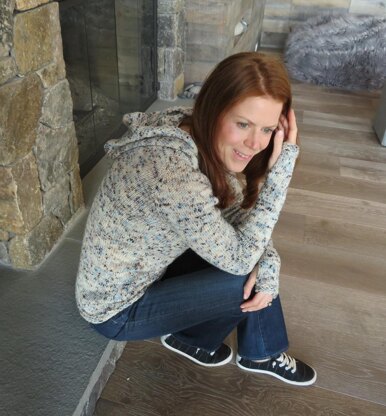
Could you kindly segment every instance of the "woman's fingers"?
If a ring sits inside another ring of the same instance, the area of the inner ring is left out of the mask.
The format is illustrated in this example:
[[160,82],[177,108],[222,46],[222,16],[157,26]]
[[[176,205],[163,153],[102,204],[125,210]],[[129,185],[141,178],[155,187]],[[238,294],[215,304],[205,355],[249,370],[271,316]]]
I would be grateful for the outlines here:
[[257,272],[256,267],[255,267],[250,274],[244,286],[243,297],[244,299],[248,299],[250,296],[255,285],[257,274]]
[[269,306],[272,301],[272,296],[269,294],[261,292],[257,292],[254,297],[250,300],[241,304],[241,308],[243,312],[251,312],[259,310]]
[[274,137],[274,144],[273,151],[268,163],[268,169],[271,169],[276,162],[280,155],[282,150],[283,140],[291,144],[297,144],[297,136],[298,132],[295,113],[292,107],[288,112],[287,118],[283,113],[279,118],[277,130]]
[[288,113],[288,118],[287,116],[288,122],[288,127],[287,142],[292,144],[296,144],[297,140],[298,129],[297,126],[295,113],[293,109],[291,108]]
[[271,169],[276,162],[280,155],[282,150],[282,147],[284,139],[284,131],[280,128],[275,134],[274,138],[274,142],[273,149],[271,156],[268,163],[268,169]]
[[287,119],[284,114],[281,114],[280,118],[279,119],[279,128],[283,130],[285,134],[285,137],[287,137],[288,133],[288,123]]
[[271,158],[273,157],[275,159],[275,163],[280,154],[282,150],[282,147],[285,135],[283,130],[278,130],[275,135],[274,139],[274,143],[273,152]]

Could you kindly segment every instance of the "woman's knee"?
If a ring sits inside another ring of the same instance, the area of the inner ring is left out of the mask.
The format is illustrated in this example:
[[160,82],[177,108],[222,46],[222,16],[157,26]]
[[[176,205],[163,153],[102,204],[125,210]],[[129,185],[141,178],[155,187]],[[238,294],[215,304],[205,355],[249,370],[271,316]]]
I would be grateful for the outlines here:
[[242,299],[243,295],[244,286],[248,277],[247,275],[234,275],[226,272],[222,272],[222,276],[217,282],[220,291],[224,293],[224,295],[229,296],[236,297]]

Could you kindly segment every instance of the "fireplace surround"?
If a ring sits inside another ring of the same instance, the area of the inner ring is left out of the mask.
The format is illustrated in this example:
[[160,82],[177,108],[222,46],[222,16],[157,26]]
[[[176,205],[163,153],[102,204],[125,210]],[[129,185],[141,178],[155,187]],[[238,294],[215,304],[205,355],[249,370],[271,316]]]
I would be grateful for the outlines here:
[[[155,28],[151,24],[135,31],[139,34],[136,45],[142,54],[136,68],[132,69],[133,38],[129,41],[128,29],[137,23],[129,18],[125,4],[139,4],[140,1],[114,0],[114,17],[105,15],[99,21],[91,12],[89,19],[88,44],[82,46],[81,37],[62,41],[59,2],[50,0],[3,0],[0,7],[0,262],[15,268],[30,269],[36,268],[52,249],[73,217],[83,206],[82,186],[79,165],[79,151],[83,152],[82,147],[93,146],[92,152],[97,153],[96,147],[104,142],[124,112],[145,109],[155,97],[156,88],[160,99],[174,100],[187,82],[202,80],[215,64],[229,54],[242,50],[253,50],[260,36],[265,0],[210,0],[148,0],[149,8],[140,12],[145,14],[157,6],[157,44],[150,45],[147,38]],[[62,45],[80,61],[87,58],[88,73],[82,72],[83,77],[74,77],[73,68],[65,68]],[[96,142],[82,140],[83,126],[91,125]],[[87,0],[97,9],[113,0]],[[97,57],[96,39],[106,49],[102,59]],[[149,83],[143,80],[147,72],[155,71],[156,67],[157,73]],[[86,89],[89,99],[81,99],[78,92]],[[137,97],[133,91],[139,84],[141,93]],[[77,0],[66,0],[60,3],[76,4]],[[111,43],[119,53],[111,54]],[[101,64],[102,70],[95,70],[96,64]],[[111,29],[103,30],[103,24]],[[81,121],[81,127],[75,125]]]
[[157,60],[156,27],[156,3],[152,0],[60,0],[59,7],[64,59],[73,102],[73,114],[79,149],[79,162],[82,177],[86,174],[104,154],[103,145],[108,139],[115,138],[121,134],[121,122],[123,114],[133,111],[145,111],[157,96],[156,64]]
[[72,102],[64,65],[57,3],[46,0],[7,0],[0,5],[0,30],[2,34],[0,42],[0,261],[17,268],[30,269],[39,264],[50,251],[62,233],[66,225],[83,204],[82,190],[78,164],[78,150],[72,115]]

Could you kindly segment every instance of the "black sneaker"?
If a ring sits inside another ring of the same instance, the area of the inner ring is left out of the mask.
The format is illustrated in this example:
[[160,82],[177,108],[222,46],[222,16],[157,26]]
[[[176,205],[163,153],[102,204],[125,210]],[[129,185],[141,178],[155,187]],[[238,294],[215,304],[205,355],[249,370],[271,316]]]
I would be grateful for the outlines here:
[[289,384],[301,386],[308,386],[314,383],[317,377],[316,371],[311,367],[301,361],[294,358],[285,353],[283,353],[276,357],[263,362],[257,362],[243,358],[237,355],[236,364],[242,369],[253,372],[271,375]]
[[231,348],[225,344],[223,344],[216,350],[210,353],[204,350],[184,343],[178,340],[173,336],[173,335],[170,334],[163,336],[162,335],[161,340],[162,344],[167,348],[180,354],[200,365],[208,367],[212,367],[224,365],[228,363],[232,359],[233,353]]

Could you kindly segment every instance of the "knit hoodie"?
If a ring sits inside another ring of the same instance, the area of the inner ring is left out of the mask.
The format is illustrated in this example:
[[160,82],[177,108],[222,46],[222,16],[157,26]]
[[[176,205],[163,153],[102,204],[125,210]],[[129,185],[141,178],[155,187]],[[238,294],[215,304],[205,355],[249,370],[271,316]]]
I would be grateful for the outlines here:
[[217,268],[236,275],[247,275],[258,262],[259,268],[256,289],[277,296],[280,259],[270,241],[271,235],[284,202],[298,152],[298,146],[285,144],[278,160],[269,173],[254,207],[249,210],[240,209],[240,203],[243,198],[240,185],[235,176],[228,174],[228,180],[236,194],[235,202],[223,211],[217,208],[218,200],[213,194],[209,179],[199,169],[198,150],[190,135],[177,127],[185,115],[191,114],[191,109],[173,108],[163,112],[126,114],[124,120],[129,130],[122,138],[108,142],[105,148],[113,163],[103,180],[92,205],[86,227],[76,285],[76,301],[81,314],[87,321],[94,323],[104,322],[140,298],[151,284],[161,277],[170,263],[189,248]]

